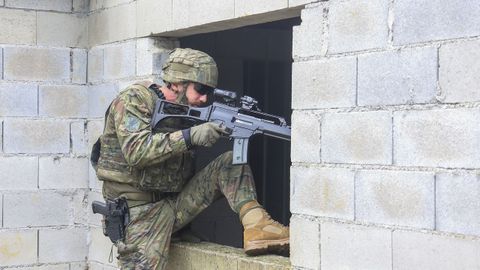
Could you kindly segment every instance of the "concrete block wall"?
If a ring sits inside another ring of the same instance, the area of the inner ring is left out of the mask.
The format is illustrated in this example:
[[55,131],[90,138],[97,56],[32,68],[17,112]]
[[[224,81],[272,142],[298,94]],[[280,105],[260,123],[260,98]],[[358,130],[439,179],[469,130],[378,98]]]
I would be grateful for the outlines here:
[[[115,42],[94,46],[89,49],[86,67],[88,71],[87,82],[87,92],[86,97],[88,105],[86,109],[87,120],[84,126],[86,131],[81,149],[90,149],[103,131],[105,112],[110,103],[121,90],[136,81],[145,80],[152,80],[160,82],[159,77],[161,66],[157,60],[165,59],[167,52],[179,45],[177,39],[165,38],[134,38],[129,40]],[[89,266],[93,269],[116,269],[117,261],[109,262],[110,250],[112,245],[109,239],[103,235],[101,227],[101,220],[99,215],[94,215],[87,209],[87,221],[89,228],[89,243],[88,256]],[[102,183],[96,178],[95,173],[89,164],[86,164],[81,176],[88,180],[88,206],[94,200],[103,200],[101,193]],[[80,123],[73,123],[77,128],[77,140],[82,141]],[[101,7],[106,8],[117,2],[104,1]],[[85,165],[70,162],[69,166],[76,167]],[[50,166],[54,166],[51,161],[45,160]]]
[[[179,46],[174,38],[149,38],[151,34],[178,36],[220,30],[291,17],[302,9],[302,24],[294,29],[292,94],[291,263],[297,269],[480,269],[480,215],[479,152],[480,76],[480,30],[477,15],[480,7],[476,1],[353,0],[205,1],[104,0],[42,1],[20,0],[0,0],[0,177],[0,269],[115,269],[115,262],[108,263],[110,243],[101,233],[99,216],[90,213],[90,202],[101,198],[101,186],[88,162],[90,147],[102,131],[104,112],[113,98],[123,87],[138,79],[157,79],[160,72],[159,60],[164,59],[166,50]],[[237,267],[244,268],[251,264],[244,262]]]
[[247,256],[242,249],[225,246],[217,244],[204,242],[200,243],[195,243],[182,242],[178,243],[174,243],[170,246],[169,259],[166,269],[171,270],[200,270],[207,269],[244,270],[251,269],[274,270],[291,270],[290,262],[282,257],[271,255],[259,256],[255,257]]
[[480,34],[477,16],[480,6],[476,1],[448,1],[332,0],[308,4],[302,12],[302,25],[294,27],[293,51],[292,140],[291,196],[291,261],[294,269],[480,269],[479,251],[480,247],[480,176],[480,88],[479,64]]
[[[88,24],[89,32],[89,44],[92,46],[144,37],[154,34],[161,34],[165,36],[180,36],[221,30],[288,18],[296,16],[304,4],[313,1],[297,0],[270,0],[266,1],[240,0],[206,0],[202,1],[190,0],[180,0],[176,1],[164,0],[90,0]],[[267,16],[257,16],[265,13],[271,13]]]
[[87,265],[89,229],[86,222],[88,186],[88,158],[86,144],[88,109],[88,92],[86,72],[88,38],[86,0],[69,1],[57,0],[34,1],[6,0],[0,2],[0,121],[2,129],[0,133],[2,147],[0,147],[0,269],[84,269]]
[[[158,80],[161,65],[157,61],[165,58],[165,52],[179,45],[175,39],[145,38],[135,38],[128,40],[113,39],[108,43],[89,46],[88,16],[94,17],[98,9],[106,11],[111,8],[117,17],[115,8],[131,1],[90,1],[86,0],[62,1],[55,0],[37,1],[0,1],[0,22],[2,29],[0,36],[0,151],[0,225],[0,269],[83,269],[88,266],[93,269],[115,269],[116,261],[108,263],[111,242],[102,234],[100,217],[91,213],[90,203],[101,198],[101,183],[97,180],[88,160],[91,147],[103,130],[105,110],[121,89],[135,81],[146,79]],[[111,33],[117,35],[117,31],[110,29]]]

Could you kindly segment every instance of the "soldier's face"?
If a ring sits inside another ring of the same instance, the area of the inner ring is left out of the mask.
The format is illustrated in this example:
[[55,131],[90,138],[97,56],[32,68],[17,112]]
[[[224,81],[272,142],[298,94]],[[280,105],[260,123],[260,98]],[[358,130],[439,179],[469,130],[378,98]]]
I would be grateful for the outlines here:
[[193,83],[189,83],[186,90],[186,95],[189,105],[194,106],[200,106],[204,105],[207,101],[208,96],[207,93],[201,93],[196,90],[195,89],[195,84]]

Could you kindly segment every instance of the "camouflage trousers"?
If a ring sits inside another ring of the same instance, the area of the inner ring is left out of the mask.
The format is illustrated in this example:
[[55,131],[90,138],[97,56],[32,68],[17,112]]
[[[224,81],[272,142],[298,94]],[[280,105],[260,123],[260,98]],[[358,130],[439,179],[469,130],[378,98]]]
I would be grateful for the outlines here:
[[203,210],[222,195],[226,197],[231,208],[238,213],[243,204],[256,198],[256,192],[250,167],[246,165],[232,165],[232,152],[227,152],[217,158],[194,176],[177,196],[169,197],[157,202],[130,208],[131,221],[127,227],[125,242],[118,245],[119,263],[122,269],[133,269],[137,270],[152,269],[164,269],[167,263],[171,235],[189,223]]

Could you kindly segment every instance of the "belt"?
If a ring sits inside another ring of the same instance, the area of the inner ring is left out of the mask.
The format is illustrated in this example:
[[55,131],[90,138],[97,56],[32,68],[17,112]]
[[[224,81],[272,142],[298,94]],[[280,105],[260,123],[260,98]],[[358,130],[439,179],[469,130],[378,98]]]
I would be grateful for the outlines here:
[[134,207],[151,203],[154,203],[162,200],[168,197],[169,197],[173,196],[179,193],[177,192],[170,192],[150,191],[145,191],[147,192],[139,193],[130,193],[122,194],[122,197],[126,197],[129,207]]

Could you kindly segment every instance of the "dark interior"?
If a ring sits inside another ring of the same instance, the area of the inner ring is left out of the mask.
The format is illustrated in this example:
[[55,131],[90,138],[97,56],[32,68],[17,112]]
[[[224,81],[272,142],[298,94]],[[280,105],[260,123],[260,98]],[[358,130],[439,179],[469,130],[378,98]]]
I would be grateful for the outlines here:
[[[201,50],[211,55],[217,63],[219,70],[219,77],[218,88],[234,91],[239,95],[248,95],[258,100],[260,109],[264,112],[284,117],[289,125],[291,124],[291,77],[292,55],[292,26],[300,24],[300,18],[294,18],[285,20],[224,31],[197,35],[180,38],[180,46],[184,48],[191,48]],[[249,163],[254,174],[259,202],[263,205],[275,220],[287,225],[290,217],[289,204],[289,198],[290,142],[274,138],[259,135],[252,138],[249,145]],[[242,247],[243,230],[238,215],[231,210],[225,198],[222,198],[209,207],[194,220],[190,227],[195,234],[208,241],[236,247]],[[197,170],[202,168],[221,153],[232,149],[232,142],[224,140],[210,149],[201,149],[198,154]]]

